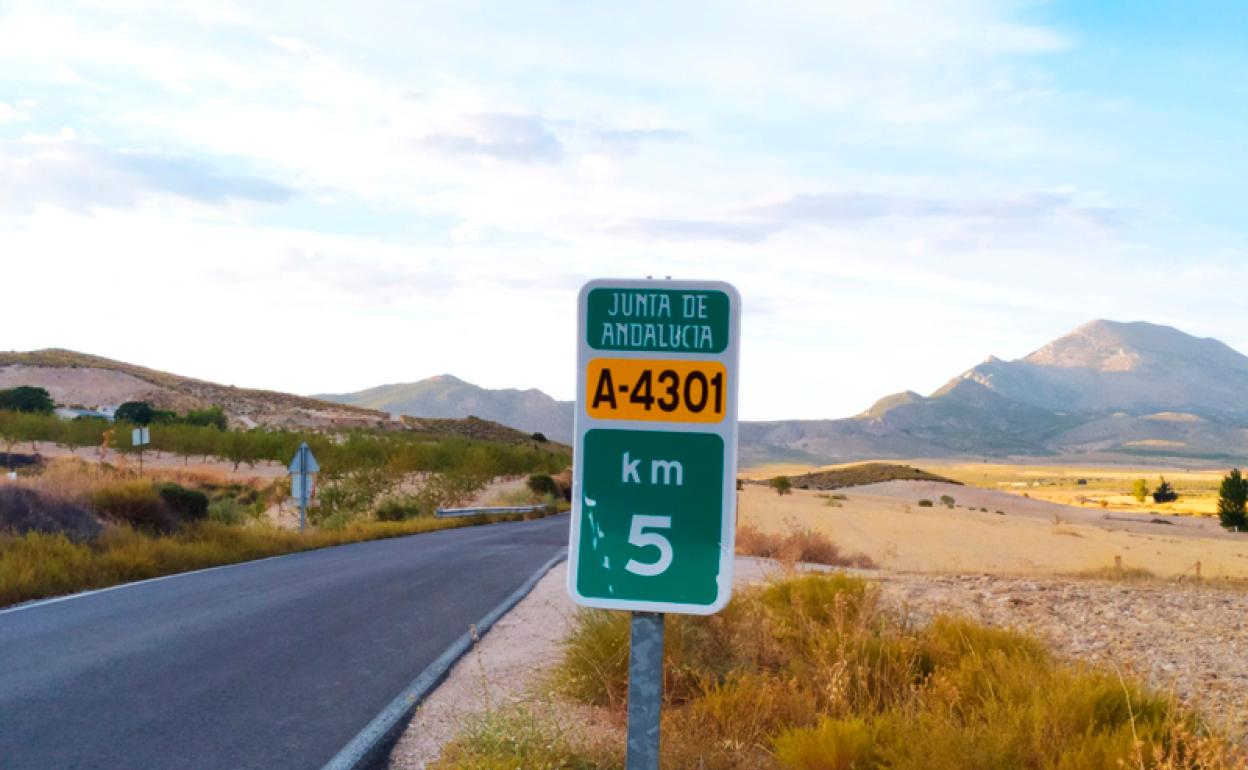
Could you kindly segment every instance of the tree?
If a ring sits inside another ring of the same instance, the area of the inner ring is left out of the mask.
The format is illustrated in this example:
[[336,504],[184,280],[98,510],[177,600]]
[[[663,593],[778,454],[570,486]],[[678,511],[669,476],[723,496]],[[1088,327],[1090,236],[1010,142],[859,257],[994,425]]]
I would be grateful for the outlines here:
[[1248,479],[1245,479],[1238,468],[1233,468],[1221,482],[1217,509],[1220,521],[1225,528],[1235,531],[1241,531],[1248,528]]
[[213,427],[223,431],[228,429],[228,421],[222,406],[217,405],[201,410],[189,410],[183,420],[187,424],[196,426]]
[[1179,496],[1172,486],[1161,476],[1159,485],[1153,493],[1153,498],[1156,503],[1163,503],[1176,501]]
[[19,412],[43,414],[52,414],[55,410],[55,404],[46,389],[39,387],[20,386],[7,390],[0,390],[0,409]]
[[1143,479],[1138,479],[1134,481],[1131,493],[1139,503],[1143,503],[1149,494],[1150,492],[1147,482]]
[[792,486],[791,479],[787,476],[781,475],[770,480],[769,486],[775,490],[778,495],[783,496],[791,493]]
[[149,425],[155,417],[155,410],[150,402],[142,401],[125,402],[117,408],[114,417],[118,422],[128,422],[140,426]]

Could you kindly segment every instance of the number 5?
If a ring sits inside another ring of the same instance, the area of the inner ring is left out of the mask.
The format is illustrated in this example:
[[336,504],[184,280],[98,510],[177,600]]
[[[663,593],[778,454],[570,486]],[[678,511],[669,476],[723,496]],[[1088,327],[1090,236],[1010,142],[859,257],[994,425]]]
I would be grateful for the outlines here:
[[635,515],[632,519],[628,541],[632,545],[639,547],[653,546],[659,548],[659,559],[652,563],[643,563],[631,558],[625,565],[625,570],[641,576],[652,577],[661,574],[669,568],[673,560],[673,550],[670,541],[662,535],[654,532],[644,532],[646,528],[671,529],[671,516]]

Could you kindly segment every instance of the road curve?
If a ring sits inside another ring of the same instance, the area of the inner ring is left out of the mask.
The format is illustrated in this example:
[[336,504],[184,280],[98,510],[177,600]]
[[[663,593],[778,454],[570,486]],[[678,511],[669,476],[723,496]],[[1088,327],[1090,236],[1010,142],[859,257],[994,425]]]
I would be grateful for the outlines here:
[[502,601],[567,542],[567,516],[474,527],[336,547],[149,582],[0,614],[0,765],[7,770],[75,768],[316,770],[322,766],[463,632]]

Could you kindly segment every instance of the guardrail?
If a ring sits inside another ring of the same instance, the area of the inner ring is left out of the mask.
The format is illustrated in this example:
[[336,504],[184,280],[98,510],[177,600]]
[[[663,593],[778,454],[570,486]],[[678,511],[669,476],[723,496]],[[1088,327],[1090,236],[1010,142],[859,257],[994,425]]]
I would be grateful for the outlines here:
[[436,513],[436,518],[448,518],[484,515],[516,514],[529,513],[549,510],[552,506],[544,504],[539,505],[523,506],[491,507],[463,508],[437,508]]

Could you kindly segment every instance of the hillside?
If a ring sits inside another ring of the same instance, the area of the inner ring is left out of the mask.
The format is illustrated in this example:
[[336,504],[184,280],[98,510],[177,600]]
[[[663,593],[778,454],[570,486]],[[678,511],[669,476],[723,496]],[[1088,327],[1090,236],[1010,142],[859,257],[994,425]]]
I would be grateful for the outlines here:
[[992,357],[954,378],[928,398],[909,391],[886,397],[858,416],[838,420],[796,420],[742,425],[742,464],[776,461],[827,462],[860,458],[1098,454],[1229,460],[1248,456],[1248,358],[1216,340],[1197,338],[1170,327],[1138,322],[1093,321],[1013,362]]
[[472,415],[514,427],[527,433],[540,432],[556,442],[571,443],[573,431],[573,406],[571,402],[558,401],[537,389],[486,389],[449,375],[440,375],[416,382],[385,385],[353,393],[321,395],[317,397],[327,401],[391,413],[428,417],[454,418]]
[[235,427],[332,428],[368,427],[417,431],[505,441],[528,441],[528,434],[488,420],[406,417],[396,421],[386,412],[285,393],[228,386],[164,372],[106,358],[59,349],[24,352],[0,352],[0,389],[26,385],[46,388],[58,404],[89,407],[116,406],[127,401],[148,400],[159,408],[183,411],[221,405]]

